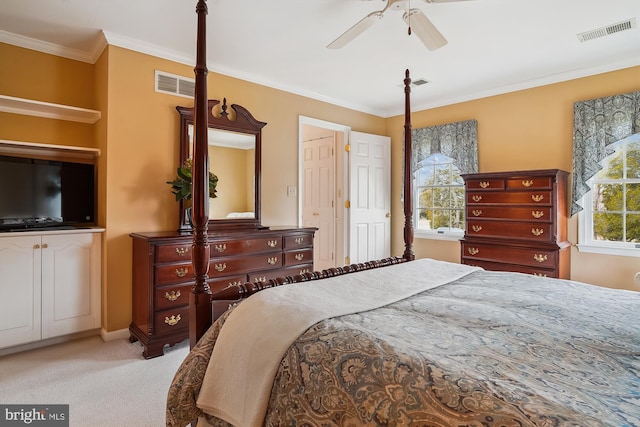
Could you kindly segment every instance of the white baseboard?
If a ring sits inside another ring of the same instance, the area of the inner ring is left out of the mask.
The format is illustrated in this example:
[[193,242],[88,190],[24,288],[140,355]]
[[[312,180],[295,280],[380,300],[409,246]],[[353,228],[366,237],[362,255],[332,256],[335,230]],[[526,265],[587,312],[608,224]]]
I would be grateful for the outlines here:
[[121,339],[129,338],[130,336],[128,328],[109,332],[102,328],[100,331],[100,335],[103,341],[107,342],[116,340]]
[[39,348],[62,343],[74,340],[98,335],[100,330],[96,329],[80,332],[62,336],[37,341],[0,349],[0,356],[26,351]]

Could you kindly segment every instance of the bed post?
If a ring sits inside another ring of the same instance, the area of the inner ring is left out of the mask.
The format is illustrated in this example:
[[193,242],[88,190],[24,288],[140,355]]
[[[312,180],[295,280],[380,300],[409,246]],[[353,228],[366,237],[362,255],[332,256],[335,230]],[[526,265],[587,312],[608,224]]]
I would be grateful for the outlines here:
[[210,289],[207,283],[210,253],[207,235],[209,206],[208,199],[209,193],[208,122],[207,70],[206,61],[206,21],[207,9],[206,0],[198,0],[196,11],[198,16],[195,76],[194,127],[194,147],[192,163],[192,217],[194,232],[192,249],[192,262],[195,282],[190,295],[189,318],[189,328],[190,348],[194,347],[198,340],[204,333],[211,323]]
[[404,141],[404,212],[405,219],[404,228],[404,234],[405,250],[402,257],[409,261],[416,259],[412,247],[414,238],[413,213],[412,172],[412,127],[411,123],[410,88],[411,80],[408,68],[405,72],[404,86],[405,85],[405,110]]

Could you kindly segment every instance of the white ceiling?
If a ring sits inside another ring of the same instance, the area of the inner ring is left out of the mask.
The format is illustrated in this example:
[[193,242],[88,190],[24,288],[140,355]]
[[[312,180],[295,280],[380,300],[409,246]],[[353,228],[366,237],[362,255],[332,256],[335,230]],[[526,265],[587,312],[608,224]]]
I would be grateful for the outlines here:
[[[412,88],[412,107],[414,111],[619,69],[640,64],[640,0],[478,0],[430,4],[422,0],[411,0],[411,8],[419,7],[448,39],[448,45],[434,51],[428,51],[415,36],[409,36],[400,12],[390,10],[376,24],[339,51],[326,49],[326,45],[370,12],[383,9],[385,2],[378,0],[208,0],[207,43],[209,70],[385,117],[402,114],[404,110],[403,78],[405,69],[410,69],[413,80],[426,79],[431,83]],[[106,42],[188,64],[195,64],[196,0],[0,0],[0,41],[90,62],[96,61]],[[631,19],[636,18],[637,28],[584,42],[578,41],[577,34]]]

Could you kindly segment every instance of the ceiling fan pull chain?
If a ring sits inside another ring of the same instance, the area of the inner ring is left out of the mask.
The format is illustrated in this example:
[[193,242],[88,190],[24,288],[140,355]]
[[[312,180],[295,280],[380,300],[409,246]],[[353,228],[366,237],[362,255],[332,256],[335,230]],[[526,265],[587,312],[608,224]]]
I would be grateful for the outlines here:
[[408,24],[408,35],[411,36],[411,17],[410,13],[411,9],[410,0],[408,2],[407,13],[409,13]]

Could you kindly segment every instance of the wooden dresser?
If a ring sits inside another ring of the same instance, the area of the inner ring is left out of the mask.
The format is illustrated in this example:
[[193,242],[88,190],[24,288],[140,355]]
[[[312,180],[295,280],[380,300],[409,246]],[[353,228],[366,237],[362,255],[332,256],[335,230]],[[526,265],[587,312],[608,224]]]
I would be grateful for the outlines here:
[[567,172],[553,169],[510,172],[464,174],[466,197],[466,226],[464,238],[461,243],[461,259],[463,264],[480,266],[488,270],[497,270],[519,272],[557,278],[570,278],[570,244],[567,240]]
[[[156,232],[152,233],[132,233],[133,245],[133,305],[132,322],[129,328],[131,342],[139,340],[144,348],[143,357],[150,358],[162,355],[164,345],[172,345],[188,338],[189,308],[189,297],[193,283],[193,272],[191,263],[192,235],[175,232]],[[276,277],[289,276],[313,271],[313,240],[315,228],[273,227],[268,229],[209,232],[210,259],[208,284],[213,292],[245,282],[265,281]]]

